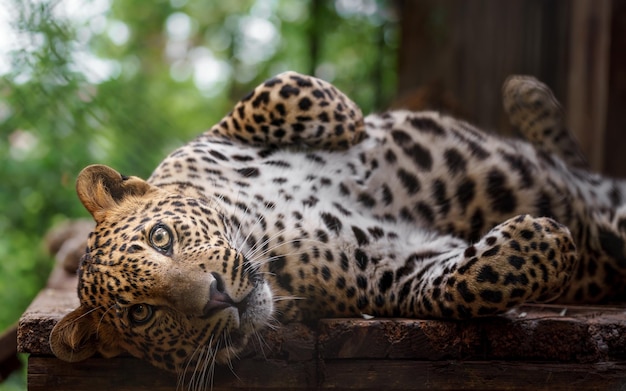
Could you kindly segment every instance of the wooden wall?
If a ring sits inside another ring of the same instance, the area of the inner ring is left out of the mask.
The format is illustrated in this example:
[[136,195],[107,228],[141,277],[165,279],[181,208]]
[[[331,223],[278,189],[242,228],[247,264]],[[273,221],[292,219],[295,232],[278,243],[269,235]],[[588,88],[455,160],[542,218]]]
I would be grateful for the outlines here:
[[594,168],[610,174],[626,176],[626,154],[620,151],[626,147],[626,134],[621,129],[626,121],[626,54],[626,0],[400,0],[396,2],[401,20],[401,48],[399,58],[399,96],[410,95],[415,89],[425,85],[436,85],[454,97],[469,119],[479,125],[509,135],[512,131],[503,113],[500,94],[502,82],[509,74],[531,74],[550,85],[558,99],[565,105],[570,127],[581,143],[581,147]]
[[611,23],[609,58],[609,74],[605,142],[604,165],[605,170],[613,175],[626,176],[626,131],[626,0],[613,0]]

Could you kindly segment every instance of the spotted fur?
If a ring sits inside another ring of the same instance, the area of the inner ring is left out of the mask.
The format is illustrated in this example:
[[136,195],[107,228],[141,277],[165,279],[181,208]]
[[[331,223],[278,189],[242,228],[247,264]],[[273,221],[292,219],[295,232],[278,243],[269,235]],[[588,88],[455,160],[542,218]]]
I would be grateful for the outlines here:
[[[52,332],[51,345],[57,357],[74,362],[98,352],[109,358],[125,350],[166,370],[182,372],[214,361],[227,362],[261,329],[272,324],[329,317],[373,316],[463,319],[499,314],[528,301],[597,302],[622,294],[626,260],[622,213],[624,183],[581,170],[553,138],[545,149],[540,146],[541,134],[531,143],[489,135],[464,122],[433,112],[396,111],[362,117],[357,107],[333,86],[308,76],[286,72],[259,86],[219,123],[166,158],[147,181],[122,175],[107,166],[89,166],[78,175],[77,194],[97,223],[79,270],[80,306],[58,323]],[[535,93],[545,87],[533,79],[526,79],[508,92],[517,96],[506,104],[513,117],[532,132],[544,123],[528,121],[542,106],[551,117],[556,101],[541,102],[548,95]]]
[[571,167],[589,169],[587,161],[580,149],[576,140],[567,128],[562,108],[548,87],[534,78],[527,76],[516,75],[510,77],[505,81],[503,89],[503,104],[511,122],[522,134],[526,140],[530,142],[537,148],[560,158]]

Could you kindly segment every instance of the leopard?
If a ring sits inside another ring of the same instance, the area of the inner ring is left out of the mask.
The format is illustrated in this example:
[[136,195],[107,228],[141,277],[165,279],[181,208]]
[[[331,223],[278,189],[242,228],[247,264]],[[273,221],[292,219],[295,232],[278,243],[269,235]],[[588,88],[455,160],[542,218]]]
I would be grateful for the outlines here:
[[591,172],[565,124],[562,108],[548,87],[530,76],[509,77],[503,89],[505,110],[523,138],[508,138],[482,130],[463,120],[432,111],[416,112],[395,110],[363,115],[359,107],[334,85],[320,79],[290,71],[268,79],[239,101],[222,120],[163,159],[147,180],[122,174],[107,165],[89,165],[79,173],[75,184],[78,197],[95,222],[77,272],[79,305],[58,321],[50,333],[50,349],[62,360],[75,363],[97,354],[108,358],[127,353],[172,373],[184,373],[210,365],[230,363],[260,331],[291,322],[314,322],[323,317],[393,317],[458,320],[498,316],[526,303],[598,303],[623,297],[626,268],[624,201],[626,182]]
[[581,168],[589,170],[590,166],[579,147],[578,142],[568,128],[562,107],[549,87],[532,77],[519,75],[513,75],[506,80],[503,86],[503,105],[508,117],[509,121],[525,139],[538,149],[558,157],[571,167]]

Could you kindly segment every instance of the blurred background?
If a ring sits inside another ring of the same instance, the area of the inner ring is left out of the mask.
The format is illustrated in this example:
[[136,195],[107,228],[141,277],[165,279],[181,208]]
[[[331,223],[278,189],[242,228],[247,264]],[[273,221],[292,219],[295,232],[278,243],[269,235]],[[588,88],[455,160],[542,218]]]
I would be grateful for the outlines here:
[[[501,107],[500,86],[507,75],[515,73],[532,74],[549,84],[568,109],[568,121],[594,167],[609,174],[626,175],[624,124],[626,101],[626,0],[250,0],[224,1],[190,0],[1,0],[0,5],[0,300],[0,332],[10,328],[44,284],[54,263],[41,244],[47,229],[69,218],[88,217],[74,194],[74,177],[85,165],[102,162],[128,174],[146,177],[167,153],[217,122],[248,91],[269,76],[291,69],[331,81],[356,101],[365,113],[399,107],[448,111],[488,129],[512,134]],[[23,371],[0,384],[0,390],[26,389]]]

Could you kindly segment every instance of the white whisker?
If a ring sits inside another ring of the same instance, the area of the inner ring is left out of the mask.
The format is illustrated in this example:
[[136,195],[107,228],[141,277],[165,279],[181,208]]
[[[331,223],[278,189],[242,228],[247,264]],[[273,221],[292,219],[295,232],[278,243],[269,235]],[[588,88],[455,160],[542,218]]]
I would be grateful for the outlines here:
[[[237,208],[238,208],[237,204],[239,203],[239,198],[242,192],[239,190],[236,197],[235,201],[232,205],[232,210],[230,214],[231,217],[229,219],[236,215]],[[240,220],[238,225],[237,230],[233,238],[231,239],[233,239],[232,243],[237,244],[240,238],[242,223]],[[246,215],[248,211],[248,206],[246,206],[246,210],[244,212]]]
[[227,365],[231,372],[236,378],[240,380],[239,376],[235,373],[233,365],[233,358],[229,354],[233,353],[235,357],[234,356],[235,359],[239,359],[239,358],[235,351],[228,349],[234,345],[232,342],[232,336],[230,335],[230,331],[226,330],[225,332],[224,339],[226,343],[227,363]]
[[116,304],[112,304],[108,309],[106,309],[100,318],[98,324],[96,328],[96,336],[99,336],[99,330],[102,323],[106,314],[114,307],[115,307]]
[[267,327],[273,330],[277,330],[279,329],[284,325],[273,315],[271,315],[266,324],[265,327]]
[[261,353],[266,360],[267,360],[267,358],[264,347],[268,349],[269,350],[271,350],[271,348],[264,339],[263,337],[257,329],[253,326],[252,331],[252,333],[255,337],[259,345],[259,349],[261,350]]
[[194,356],[198,353],[201,348],[200,344],[194,350],[191,355],[187,358],[187,362],[184,369],[179,375],[179,377],[177,385],[177,390],[180,389],[184,388],[185,380],[186,375],[189,369],[189,366],[193,360]]
[[282,257],[287,257],[296,256],[309,252],[304,249],[300,250],[296,250],[288,252],[282,252],[278,254],[272,255],[264,259],[261,259],[278,248],[284,245],[288,245],[296,242],[300,242],[305,240],[313,242],[320,243],[319,241],[312,239],[295,239],[293,240],[284,242],[268,248],[259,254],[255,254],[254,258],[249,258],[249,265],[245,272],[257,271],[262,267],[267,264],[273,262],[273,261]]
[[[251,248],[244,254],[245,257],[250,259],[254,257],[259,250],[260,250],[270,242],[278,237],[282,235],[286,232],[286,229],[282,229],[272,235],[262,242]],[[281,245],[283,244],[282,242]]]
[[[250,225],[249,231],[245,238],[244,238],[242,242],[242,246],[243,246],[248,243],[249,240],[255,229],[260,223],[264,218],[262,215],[259,215],[251,226]],[[246,214],[248,208],[246,207]]]
[[[207,369],[210,365],[210,361],[214,354],[212,349],[210,347],[206,347],[206,353],[202,363],[201,364],[201,369],[198,373],[199,376],[197,378],[196,385],[195,389],[197,390],[206,389],[203,387],[207,385],[206,375],[207,377]],[[210,387],[212,390],[212,381]]]
[[305,297],[293,296],[274,296],[273,299],[274,302],[276,302],[288,300],[301,300],[305,299]]

